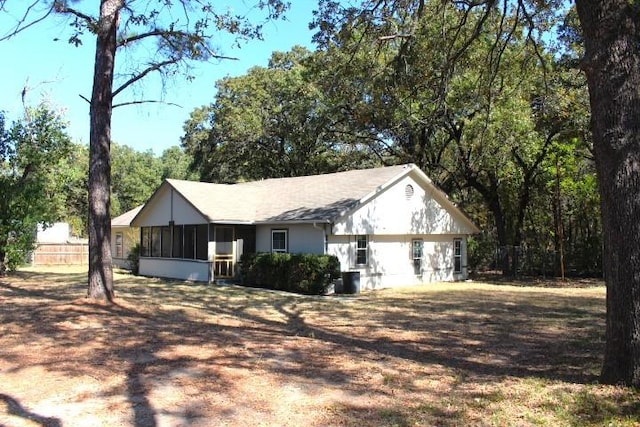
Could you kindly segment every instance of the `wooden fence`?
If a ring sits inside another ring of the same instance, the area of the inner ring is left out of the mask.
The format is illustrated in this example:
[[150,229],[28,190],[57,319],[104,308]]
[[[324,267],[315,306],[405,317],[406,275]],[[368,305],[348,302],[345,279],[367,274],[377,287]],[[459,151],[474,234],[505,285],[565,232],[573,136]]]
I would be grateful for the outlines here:
[[67,243],[63,244],[57,243],[39,243],[32,255],[31,265],[88,265],[88,244],[83,242],[78,243]]

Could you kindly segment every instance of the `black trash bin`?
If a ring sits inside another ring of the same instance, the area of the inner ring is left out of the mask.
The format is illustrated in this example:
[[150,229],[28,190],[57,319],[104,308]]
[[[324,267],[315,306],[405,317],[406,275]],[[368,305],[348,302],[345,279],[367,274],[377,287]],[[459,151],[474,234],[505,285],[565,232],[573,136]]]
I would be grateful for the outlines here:
[[348,294],[358,294],[360,291],[360,271],[350,271],[348,272],[342,272],[343,288],[343,293]]

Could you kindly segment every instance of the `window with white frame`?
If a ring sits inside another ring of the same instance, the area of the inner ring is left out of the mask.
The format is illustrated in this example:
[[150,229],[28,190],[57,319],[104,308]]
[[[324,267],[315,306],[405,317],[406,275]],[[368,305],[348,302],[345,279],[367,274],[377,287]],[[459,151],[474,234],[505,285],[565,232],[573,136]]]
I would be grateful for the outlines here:
[[115,241],[116,257],[118,258],[122,258],[123,256],[123,233],[121,232],[117,232],[115,236]]
[[412,242],[412,257],[414,272],[415,275],[420,276],[422,275],[422,263],[424,248],[424,241],[421,239],[413,239]]
[[462,240],[460,239],[454,239],[453,244],[454,242],[454,273],[461,273],[462,271]]
[[357,235],[356,238],[356,265],[368,265],[368,235]]
[[288,252],[288,230],[284,229],[273,229],[271,235],[272,233],[272,252],[284,253]]

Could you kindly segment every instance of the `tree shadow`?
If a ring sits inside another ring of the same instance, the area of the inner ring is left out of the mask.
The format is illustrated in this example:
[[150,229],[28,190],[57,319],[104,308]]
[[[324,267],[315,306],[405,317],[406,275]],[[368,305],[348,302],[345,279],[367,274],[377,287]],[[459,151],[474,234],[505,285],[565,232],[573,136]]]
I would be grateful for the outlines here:
[[60,419],[53,417],[48,417],[37,414],[26,409],[22,405],[18,400],[6,394],[0,393],[0,401],[3,401],[6,405],[8,409],[8,413],[24,419],[32,421],[44,427],[62,427],[62,423]]
[[[79,285],[62,281],[39,285],[0,281],[0,298],[7,298],[0,316],[6,334],[0,338],[7,351],[0,354],[0,361],[16,370],[33,363],[72,377],[87,375],[103,380],[120,373],[124,381],[103,394],[126,397],[134,426],[155,426],[167,419],[187,425],[216,415],[225,420],[234,415],[229,407],[216,407],[196,397],[175,405],[157,403],[159,394],[188,389],[197,390],[197,396],[243,396],[244,391],[228,371],[272,375],[280,380],[314,386],[333,387],[358,396],[371,392],[365,384],[354,380],[361,362],[402,375],[394,365],[406,362],[420,367],[439,366],[457,372],[459,376],[489,383],[505,377],[546,379],[586,384],[594,382],[603,346],[604,315],[603,298],[566,295],[539,290],[522,294],[503,287],[459,288],[410,292],[376,291],[350,298],[306,296],[230,286],[219,286],[127,276],[116,280],[117,305],[95,304],[74,299]],[[26,342],[55,342],[56,354],[25,355],[15,343]],[[446,425],[447,410],[432,408],[427,416],[435,416],[439,425]],[[403,425],[402,417],[388,407],[385,415]],[[349,369],[334,361],[343,356],[355,366]],[[353,411],[343,408],[340,413],[346,416]]]

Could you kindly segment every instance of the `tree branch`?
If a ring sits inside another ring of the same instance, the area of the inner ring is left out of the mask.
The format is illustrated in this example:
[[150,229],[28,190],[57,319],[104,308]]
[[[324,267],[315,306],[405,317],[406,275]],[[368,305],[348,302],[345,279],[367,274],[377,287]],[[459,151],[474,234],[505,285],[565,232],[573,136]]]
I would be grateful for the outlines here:
[[118,107],[132,105],[148,103],[158,103],[177,107],[182,108],[182,106],[178,104],[167,102],[155,100],[140,100],[138,101],[134,101],[126,102],[118,104],[114,104],[113,103],[112,108],[116,108]]
[[[33,8],[40,2],[40,0],[36,0],[28,6],[23,16],[18,21],[15,27],[8,33],[1,37],[0,36],[0,41],[7,40],[21,32],[42,21],[46,19],[54,10],[55,4],[51,6],[43,16],[39,17],[28,23],[26,23],[28,17],[31,13]],[[0,5],[0,9],[4,7],[4,0]]]
[[73,15],[81,19],[86,22],[86,23],[90,28],[96,25],[96,20],[92,17],[81,12],[73,8],[68,7],[58,1],[54,1],[54,5],[53,6],[56,12],[64,14],[68,14]]
[[177,63],[180,59],[174,58],[168,60],[157,63],[150,66],[141,72],[135,75],[128,80],[117,88],[112,94],[112,98],[115,98],[121,91],[125,89],[132,84],[140,80],[150,73],[154,71],[159,71],[162,67],[173,64]]

